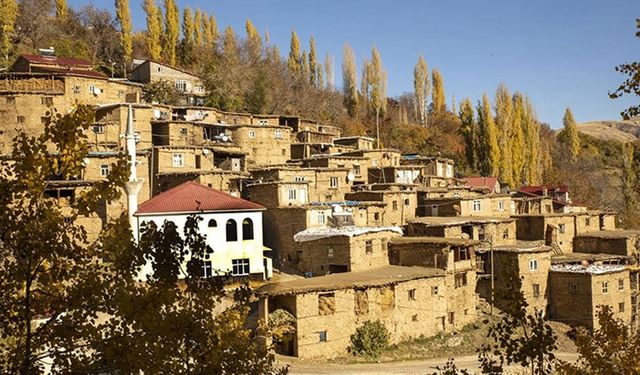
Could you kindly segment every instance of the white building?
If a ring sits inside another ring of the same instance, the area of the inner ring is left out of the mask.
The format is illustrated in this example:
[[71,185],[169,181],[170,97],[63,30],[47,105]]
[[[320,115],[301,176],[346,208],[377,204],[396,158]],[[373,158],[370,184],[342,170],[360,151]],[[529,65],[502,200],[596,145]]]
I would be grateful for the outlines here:
[[[265,208],[260,205],[202,185],[192,181],[189,181],[158,195],[140,205],[135,215],[138,234],[144,222],[153,222],[160,228],[166,220],[176,224],[178,232],[182,232],[188,216],[196,214],[204,219],[200,222],[200,233],[206,236],[206,241],[214,252],[205,258],[203,265],[203,276],[213,276],[228,273],[234,276],[250,276],[262,278],[270,278],[272,274],[272,260],[264,253],[271,250],[263,246],[263,227],[262,218]],[[144,279],[153,271],[149,262],[141,271],[140,279]]]

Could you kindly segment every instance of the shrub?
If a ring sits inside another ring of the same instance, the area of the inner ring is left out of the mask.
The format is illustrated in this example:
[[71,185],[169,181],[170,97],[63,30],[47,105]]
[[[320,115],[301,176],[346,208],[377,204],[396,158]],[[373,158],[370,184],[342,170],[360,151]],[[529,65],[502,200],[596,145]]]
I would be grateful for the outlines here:
[[388,346],[390,334],[388,330],[382,322],[378,320],[374,321],[367,321],[361,326],[357,328],[355,333],[351,337],[351,344],[348,350],[355,355],[365,355],[373,357],[377,357],[381,352],[384,349]]

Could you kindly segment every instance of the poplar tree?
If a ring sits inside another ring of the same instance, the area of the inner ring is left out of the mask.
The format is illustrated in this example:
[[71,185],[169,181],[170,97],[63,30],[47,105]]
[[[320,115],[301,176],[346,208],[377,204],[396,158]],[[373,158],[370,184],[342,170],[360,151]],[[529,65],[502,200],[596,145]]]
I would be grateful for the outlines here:
[[317,87],[322,87],[319,79],[319,75],[321,75],[321,69],[318,63],[317,56],[315,39],[311,35],[309,45],[310,43],[310,49],[308,57],[309,71],[309,80],[312,86]]
[[193,36],[195,44],[199,47],[203,45],[203,19],[201,10],[197,7],[195,11],[194,22],[194,36]]
[[366,64],[366,87],[365,96],[375,112],[376,118],[376,127],[377,147],[380,148],[380,124],[379,117],[386,109],[387,95],[386,97],[387,83],[387,74],[382,65],[381,57],[375,46],[372,50],[371,61]]
[[204,33],[203,37],[205,46],[210,49],[215,50],[217,45],[217,41],[219,36],[219,32],[217,23],[216,19],[214,15],[207,17],[206,14],[203,17],[203,29]]
[[525,97],[524,101],[523,122],[523,127],[525,130],[525,142],[529,151],[528,157],[526,158],[525,165],[527,184],[532,185],[539,184],[541,181],[543,166],[542,159],[543,155],[550,156],[550,149],[543,150],[539,135],[539,126],[533,106],[529,98]]
[[473,106],[471,100],[468,98],[464,98],[460,105],[459,117],[461,121],[460,132],[465,144],[465,156],[468,164],[471,169],[476,170],[478,157],[477,152],[477,139],[478,125],[475,119]]
[[288,61],[288,67],[291,72],[295,74],[300,74],[302,70],[302,58],[300,50],[300,41],[294,29],[291,34],[289,54]]
[[426,125],[427,123],[427,100],[430,90],[430,85],[428,69],[427,65],[423,56],[420,54],[417,64],[414,69],[414,91],[416,106],[416,113],[418,114],[418,118],[421,124]]
[[226,26],[224,33],[222,49],[223,54],[228,62],[235,63],[239,63],[240,57],[237,39],[234,31],[231,26]]
[[164,42],[164,51],[167,62],[172,65],[175,65],[176,61],[176,48],[179,37],[179,10],[174,0],[164,0],[165,12],[165,32],[163,40]]
[[[120,35],[123,52],[125,61],[131,61],[133,52],[132,37],[132,29],[130,9],[128,0],[116,0],[115,4],[116,8],[116,15],[118,22],[120,26]],[[66,2],[65,5],[66,8]]]
[[516,187],[523,183],[524,170],[527,147],[525,145],[525,134],[523,124],[524,100],[522,94],[515,92],[512,99],[513,105],[511,147],[512,171],[513,180],[516,185]]
[[343,49],[343,59],[342,68],[343,86],[344,104],[350,116],[355,118],[358,102],[357,77],[355,54],[353,50],[348,43],[345,43]]
[[253,24],[250,19],[247,19],[245,25],[247,36],[247,47],[249,55],[250,61],[254,62],[258,61],[261,57],[262,51],[262,41],[261,37],[259,33]]
[[335,79],[333,61],[332,57],[328,54],[325,55],[324,64],[325,78],[326,86],[328,89],[333,90],[335,86]]
[[183,11],[183,17],[182,28],[183,40],[187,46],[193,46],[195,35],[195,31],[194,20],[191,8],[185,7]]
[[446,109],[445,96],[445,92],[443,80],[442,76],[438,69],[433,69],[432,72],[433,89],[432,94],[432,100],[433,110],[434,114],[438,115],[443,113]]
[[2,10],[0,13],[0,48],[6,64],[9,58],[9,54],[12,46],[12,38],[14,34],[16,20],[18,15],[18,5],[16,0],[0,0],[0,7]]
[[[55,1],[56,11],[56,18],[59,20],[63,20],[66,18],[68,10],[67,4],[66,0],[57,0]],[[116,0],[116,11],[118,11],[118,0]]]
[[513,108],[512,103],[512,97],[507,88],[504,84],[500,84],[496,90],[495,101],[495,111],[496,115],[495,119],[498,136],[498,143],[500,151],[499,173],[499,177],[501,181],[507,184],[512,188],[514,187],[512,168],[513,168],[511,151],[512,131],[511,127],[512,123]]
[[145,35],[145,42],[150,59],[159,60],[161,56],[161,34],[160,9],[156,5],[154,0],[144,0],[143,6],[146,16],[147,29]]
[[498,140],[498,132],[492,113],[490,101],[486,93],[483,96],[481,104],[478,105],[478,117],[479,131],[481,135],[480,142],[482,153],[482,157],[481,159],[483,164],[482,169],[484,175],[495,176],[499,176],[500,166],[500,151]]
[[577,161],[578,155],[580,151],[580,143],[578,130],[577,125],[574,118],[570,108],[566,108],[565,113],[563,119],[563,124],[564,128],[562,136],[561,141],[568,151],[571,161],[575,163]]
[[310,72],[310,68],[309,64],[308,55],[306,51],[303,51],[301,58],[301,72],[302,76],[305,81],[305,82],[309,82]]

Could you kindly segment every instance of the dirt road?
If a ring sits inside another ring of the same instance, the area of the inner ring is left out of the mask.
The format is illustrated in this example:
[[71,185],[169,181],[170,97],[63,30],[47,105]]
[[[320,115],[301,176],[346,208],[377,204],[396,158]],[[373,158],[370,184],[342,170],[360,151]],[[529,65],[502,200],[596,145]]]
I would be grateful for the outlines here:
[[[436,370],[436,366],[444,366],[448,358],[438,358],[414,361],[362,364],[354,364],[344,365],[328,363],[311,363],[301,361],[287,357],[278,357],[278,362],[282,364],[290,364],[290,374],[299,375],[313,375],[336,374],[344,375],[349,374],[377,375],[388,374],[433,374]],[[478,371],[477,356],[466,356],[456,357],[455,361],[458,368],[463,368],[474,371]],[[569,361],[574,361],[578,358],[576,353],[556,353],[557,357],[562,360]]]

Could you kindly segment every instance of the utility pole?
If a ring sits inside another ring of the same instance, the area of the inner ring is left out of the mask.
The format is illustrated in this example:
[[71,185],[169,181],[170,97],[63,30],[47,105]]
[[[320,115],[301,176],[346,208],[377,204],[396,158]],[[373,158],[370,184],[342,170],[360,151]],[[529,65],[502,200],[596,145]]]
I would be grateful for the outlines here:
[[380,110],[377,106],[376,108],[376,124],[377,142],[377,148],[380,149],[380,136],[379,119],[379,112]]

